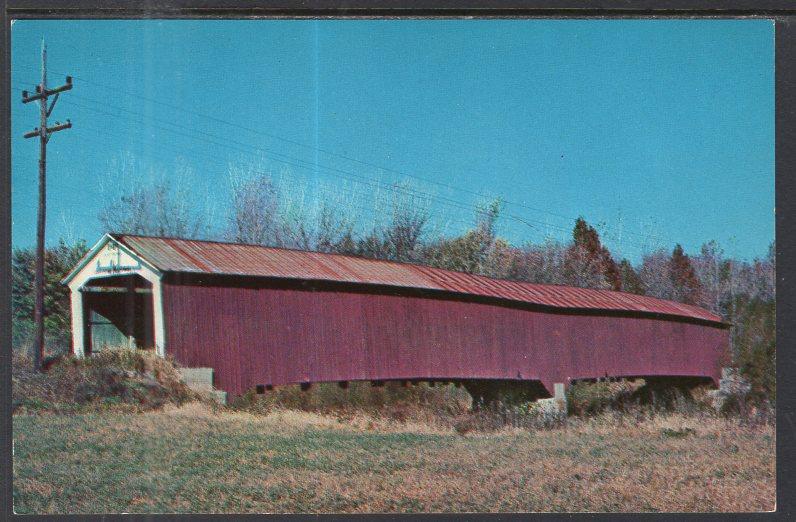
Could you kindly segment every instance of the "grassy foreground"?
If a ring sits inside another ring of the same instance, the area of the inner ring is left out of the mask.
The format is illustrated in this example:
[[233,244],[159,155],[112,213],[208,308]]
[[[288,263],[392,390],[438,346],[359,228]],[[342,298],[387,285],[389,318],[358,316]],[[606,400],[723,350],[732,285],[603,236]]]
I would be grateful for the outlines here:
[[563,428],[533,431],[506,430],[495,433],[458,435],[449,428],[382,420],[357,415],[343,419],[303,412],[276,411],[264,416],[224,411],[213,412],[195,402],[182,407],[137,414],[106,413],[73,415],[16,415],[13,420],[14,448],[14,508],[16,513],[287,512],[676,511],[758,511],[775,509],[775,442],[773,426],[741,427],[736,420],[669,415],[631,422],[627,417],[605,415],[594,419],[572,420]]

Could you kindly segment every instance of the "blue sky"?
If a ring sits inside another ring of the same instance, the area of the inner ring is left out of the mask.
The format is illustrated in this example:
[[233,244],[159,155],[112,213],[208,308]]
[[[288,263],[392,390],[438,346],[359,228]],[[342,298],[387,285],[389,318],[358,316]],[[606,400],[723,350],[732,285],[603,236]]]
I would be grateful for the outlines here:
[[51,86],[62,83],[66,73],[75,76],[74,89],[61,97],[50,121],[72,119],[74,128],[54,135],[48,146],[48,243],[63,237],[95,241],[101,236],[98,211],[134,185],[169,178],[196,198],[196,208],[223,230],[230,188],[229,168],[271,173],[298,200],[337,197],[368,228],[377,187],[383,198],[393,182],[402,182],[428,202],[436,230],[455,235],[472,222],[473,207],[497,196],[507,201],[499,232],[513,242],[569,239],[574,218],[580,215],[598,226],[613,253],[637,261],[643,251],[680,243],[692,254],[707,240],[717,239],[728,254],[748,259],[764,255],[774,236],[774,29],[771,20],[489,20],[315,21],[29,21],[16,21],[12,28],[12,245],[34,245],[38,143],[21,136],[37,125],[38,107],[21,104],[20,90],[38,83],[41,38],[47,42]]

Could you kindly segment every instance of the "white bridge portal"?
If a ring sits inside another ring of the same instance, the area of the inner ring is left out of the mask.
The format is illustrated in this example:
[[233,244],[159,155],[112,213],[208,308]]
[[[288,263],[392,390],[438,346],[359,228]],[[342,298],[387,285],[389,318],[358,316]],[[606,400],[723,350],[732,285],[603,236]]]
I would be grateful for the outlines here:
[[71,295],[72,338],[74,355],[82,357],[105,346],[122,346],[155,349],[158,355],[165,356],[165,334],[162,310],[161,272],[147,263],[113,238],[106,234],[86,255],[62,282],[70,287]]

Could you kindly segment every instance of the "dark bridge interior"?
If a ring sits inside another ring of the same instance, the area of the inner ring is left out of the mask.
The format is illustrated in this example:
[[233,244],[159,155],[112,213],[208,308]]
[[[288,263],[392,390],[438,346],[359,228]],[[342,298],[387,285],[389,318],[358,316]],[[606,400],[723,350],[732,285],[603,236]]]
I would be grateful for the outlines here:
[[121,275],[93,279],[86,283],[81,290],[84,294],[84,345],[88,354],[103,350],[121,347],[150,348],[154,346],[152,294],[151,283],[137,275]]

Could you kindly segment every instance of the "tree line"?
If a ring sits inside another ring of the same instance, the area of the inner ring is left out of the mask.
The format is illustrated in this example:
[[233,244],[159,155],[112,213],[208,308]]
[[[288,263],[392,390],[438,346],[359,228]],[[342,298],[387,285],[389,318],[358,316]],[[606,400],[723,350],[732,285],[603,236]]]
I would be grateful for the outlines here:
[[[205,214],[194,211],[189,193],[177,190],[163,182],[136,188],[107,205],[98,217],[107,232],[218,240],[361,256],[376,259],[414,263],[510,280],[614,290],[678,301],[706,308],[732,324],[731,357],[753,384],[753,394],[762,401],[775,399],[775,243],[771,244],[765,257],[749,261],[728,258],[715,240],[705,243],[698,254],[689,257],[678,243],[670,250],[660,249],[645,253],[636,265],[624,258],[618,260],[602,242],[598,231],[581,217],[575,220],[570,240],[513,245],[495,231],[503,209],[499,199],[477,208],[472,225],[463,233],[451,236],[433,229],[429,201],[398,185],[374,211],[380,218],[371,228],[362,230],[344,203],[324,198],[311,205],[298,205],[266,175],[239,175],[231,177],[231,196],[224,226],[213,229]],[[46,253],[47,278],[46,328],[49,345],[55,349],[69,349],[69,292],[59,281],[87,251],[85,240],[70,245],[63,241]],[[12,261],[13,279],[14,345],[23,347],[29,340],[32,324],[32,290],[34,254],[32,249],[15,249]]]

